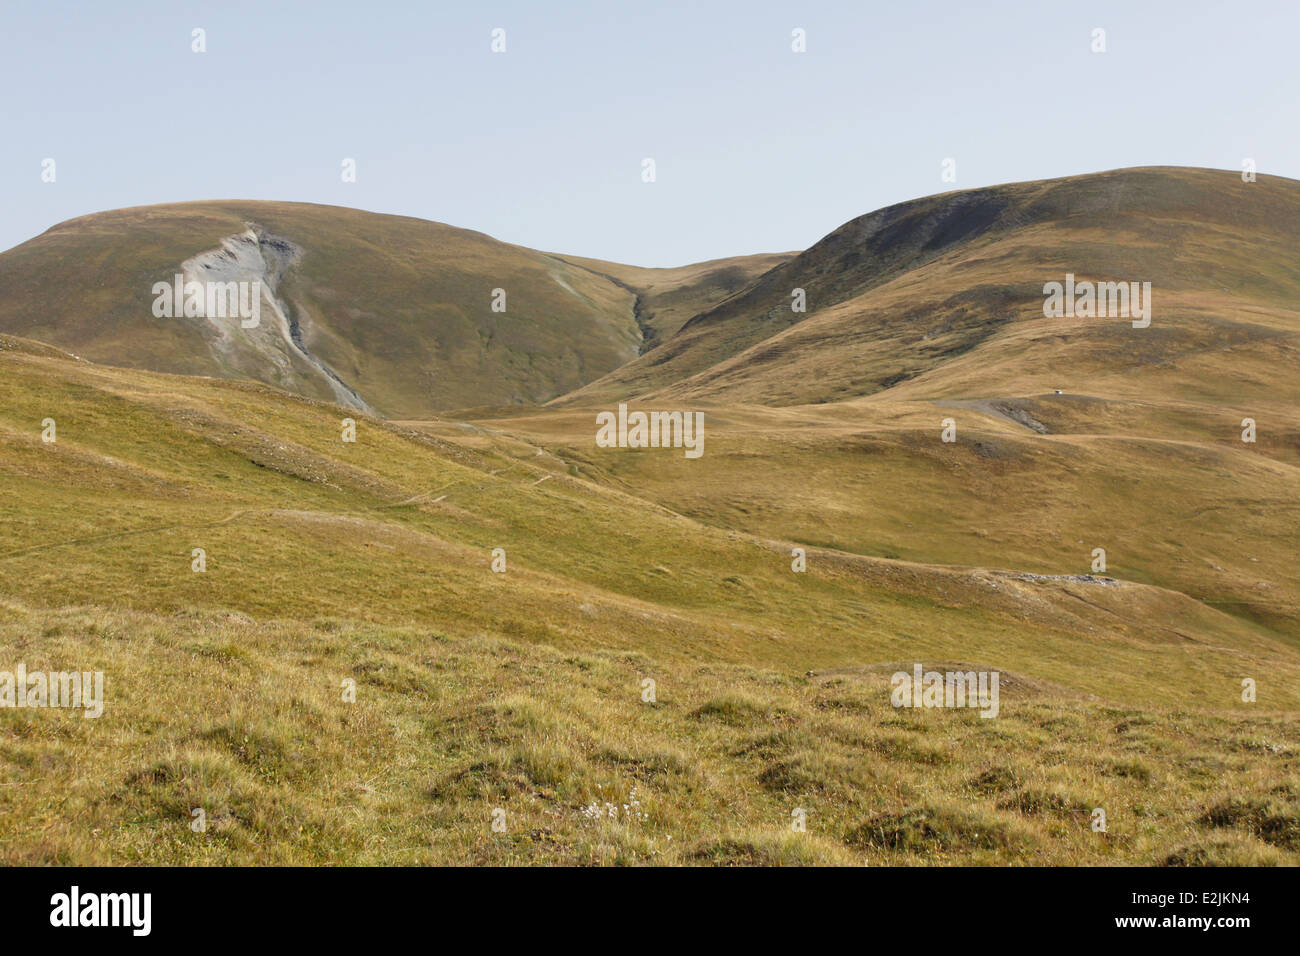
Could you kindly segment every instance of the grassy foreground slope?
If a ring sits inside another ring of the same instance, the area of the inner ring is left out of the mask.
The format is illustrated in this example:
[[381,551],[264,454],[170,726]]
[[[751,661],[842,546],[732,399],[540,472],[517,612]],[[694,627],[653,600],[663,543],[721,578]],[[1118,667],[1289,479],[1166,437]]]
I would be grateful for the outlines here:
[[[1290,716],[1122,706],[1086,700],[1017,676],[1006,688],[999,719],[985,721],[973,712],[891,709],[886,668],[854,668],[803,676],[732,665],[671,662],[630,650],[563,651],[485,636],[454,638],[427,628],[254,620],[233,612],[194,611],[165,615],[98,609],[35,610],[4,601],[0,606],[0,647],[34,666],[98,666],[107,672],[109,705],[98,721],[65,711],[0,711],[0,863],[83,864],[617,864],[1075,864],[1255,865],[1300,862],[1300,721]],[[340,686],[347,677],[356,682],[356,703],[343,702]],[[646,677],[657,681],[657,702],[641,702]],[[1096,809],[1106,812],[1105,834],[1089,826]],[[805,833],[793,830],[796,809],[804,811]],[[195,810],[203,811],[206,830],[194,832]]]
[[[570,648],[615,647],[690,659],[726,660],[792,670],[922,658],[982,660],[1105,698],[1234,707],[1243,662],[1267,660],[1279,667],[1274,703],[1300,703],[1300,690],[1281,679],[1297,662],[1295,649],[1262,629],[1173,592],[1137,583],[1035,582],[981,570],[865,557],[812,546],[807,573],[791,572],[790,544],[706,525],[634,495],[580,477],[542,447],[507,441],[479,449],[474,426],[456,427],[467,439],[456,442],[360,416],[355,444],[341,441],[341,409],[253,385],[109,369],[66,359],[10,339],[1,353],[0,589],[21,603],[50,607],[96,603],[167,613],[201,606],[302,621],[322,617],[445,627],[455,634],[492,633]],[[1198,630],[1201,639],[1190,643],[1167,625],[1172,615]],[[57,421],[57,443],[43,443],[39,427],[46,417]],[[489,570],[495,548],[506,551],[508,573]],[[206,551],[207,571],[191,571],[192,549]],[[665,449],[683,469],[697,464]]]
[[[108,687],[105,717],[91,721],[69,711],[0,709],[0,852],[8,862],[546,862],[1279,862],[1296,860],[1299,651],[1266,628],[1173,591],[1139,583],[1029,578],[1016,572],[873,558],[810,545],[807,573],[791,572],[790,542],[709,525],[583,474],[584,466],[549,449],[468,424],[433,425],[452,439],[356,414],[357,442],[340,441],[343,409],[257,385],[103,368],[31,342],[0,338],[0,669],[103,669]],[[913,662],[1003,672],[1001,715],[890,708],[887,675]],[[1259,681],[1259,703],[1240,701],[1242,677]],[[1108,836],[1090,830],[1094,808],[1107,810]],[[793,809],[808,812],[808,833],[790,830]],[[190,830],[192,809],[207,813],[207,833]],[[43,419],[56,419],[57,442],[40,440]],[[496,547],[508,556],[504,575],[489,568]],[[357,703],[342,701],[343,679],[357,682]],[[641,702],[646,678],[657,682],[657,703]],[[206,572],[192,571],[193,548],[205,549]],[[494,809],[506,810],[506,832],[490,829]],[[666,468],[695,466],[671,451]]]

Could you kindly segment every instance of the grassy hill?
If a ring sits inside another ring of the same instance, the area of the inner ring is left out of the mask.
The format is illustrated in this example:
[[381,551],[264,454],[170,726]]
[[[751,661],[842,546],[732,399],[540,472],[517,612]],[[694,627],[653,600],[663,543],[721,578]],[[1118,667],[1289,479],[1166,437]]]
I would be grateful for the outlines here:
[[[1232,172],[1152,167],[942,194],[889,207],[852,220],[809,249],[762,275],[749,289],[694,317],[660,347],[557,402],[584,404],[640,395],[697,401],[786,405],[834,402],[869,395],[907,382],[909,395],[940,396],[956,392],[983,397],[1037,394],[1059,388],[1078,393],[1131,380],[1133,370],[1151,371],[1183,397],[1234,401],[1293,397],[1300,340],[1300,267],[1288,252],[1300,241],[1300,183],[1269,176],[1247,184]],[[1069,274],[1092,281],[1151,281],[1154,310],[1150,328],[1136,329],[1123,319],[1045,318],[1043,285]],[[792,312],[794,289],[806,291],[807,313]]]
[[[643,345],[637,312],[639,272],[651,276],[650,315],[713,304],[731,275],[747,276],[769,257],[740,258],[723,269],[624,270],[617,281],[573,261],[496,241],[480,233],[417,219],[307,204],[233,201],[184,203],[117,210],[69,220],[0,256],[0,331],[50,342],[98,362],[136,368],[257,380],[315,398],[348,401],[392,417],[413,417],[469,405],[545,402],[610,371],[637,355]],[[204,318],[158,318],[153,313],[153,283],[169,282],[187,260],[221,250],[224,240],[247,233],[252,225],[260,242],[251,257],[270,261],[288,249],[290,261],[275,291],[294,333],[289,334],[268,317],[258,330],[223,334]],[[673,299],[674,284],[663,271],[695,284],[681,299]],[[505,290],[505,312],[492,311],[494,289]],[[604,272],[620,270],[615,264],[599,263]]]
[[[995,402],[956,399],[925,402],[886,399],[886,395],[837,405],[765,409],[748,406],[706,406],[706,453],[691,463],[652,453],[593,447],[596,408],[499,416],[480,423],[495,431],[544,445],[592,480],[642,496],[712,526],[873,557],[1061,575],[1088,574],[1094,548],[1105,548],[1109,575],[1185,593],[1300,646],[1300,505],[1294,492],[1300,477],[1296,408],[1279,402],[1243,410],[1185,403],[1131,405],[1096,397],[1043,395]],[[1268,423],[1268,432],[1251,445],[1240,440],[1243,413]],[[1003,407],[1051,430],[1043,434],[996,411]],[[950,417],[957,426],[957,442],[941,441],[941,423]]]

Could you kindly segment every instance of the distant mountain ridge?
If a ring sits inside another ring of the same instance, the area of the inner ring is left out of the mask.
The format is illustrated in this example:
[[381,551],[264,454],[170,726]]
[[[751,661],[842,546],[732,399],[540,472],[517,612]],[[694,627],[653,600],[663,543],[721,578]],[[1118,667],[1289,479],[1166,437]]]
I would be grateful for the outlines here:
[[[1234,172],[1151,167],[959,191],[905,202],[856,217],[803,252],[745,256],[668,269],[649,269],[532,250],[438,223],[334,207],[268,202],[199,202],[119,210],[73,219],[0,256],[0,331],[48,342],[99,362],[153,370],[249,379],[406,421],[456,409],[550,404],[576,406],[639,398],[786,405],[847,401],[889,389],[929,398],[1008,394],[1007,384],[1029,372],[1036,392],[1099,376],[1121,378],[1134,367],[1198,366],[1193,388],[1221,386],[1225,395],[1264,394],[1258,374],[1293,378],[1300,344],[1300,271],[1290,251],[1300,244],[1300,183],[1270,176],[1247,184]],[[265,327],[245,331],[195,318],[159,319],[148,310],[151,284],[199,261],[225,278],[261,276],[272,298]],[[1156,312],[1148,329],[1085,317],[1044,317],[1043,284],[1071,275],[1102,282],[1151,282]],[[294,251],[283,262],[271,241]]]

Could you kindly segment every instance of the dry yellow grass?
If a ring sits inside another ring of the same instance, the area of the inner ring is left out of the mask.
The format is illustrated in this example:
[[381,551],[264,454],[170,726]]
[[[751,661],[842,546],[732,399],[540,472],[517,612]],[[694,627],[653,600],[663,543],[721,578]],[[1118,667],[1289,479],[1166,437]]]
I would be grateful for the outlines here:
[[[1008,674],[999,719],[983,720],[974,712],[892,709],[886,669],[853,669],[799,676],[732,665],[671,663],[632,651],[567,652],[484,637],[455,639],[427,629],[250,619],[234,613],[192,611],[162,616],[88,609],[36,611],[10,603],[0,607],[0,646],[33,668],[96,667],[107,674],[108,706],[98,721],[68,711],[0,710],[0,856],[6,863],[355,864],[1271,864],[1300,862],[1300,723],[1294,717],[1109,706]],[[655,680],[656,703],[642,702],[645,679]],[[356,703],[343,700],[343,680],[356,681]],[[1090,826],[1096,808],[1107,813],[1104,834]],[[804,812],[805,831],[795,830],[795,810]],[[205,830],[192,829],[202,808]]]

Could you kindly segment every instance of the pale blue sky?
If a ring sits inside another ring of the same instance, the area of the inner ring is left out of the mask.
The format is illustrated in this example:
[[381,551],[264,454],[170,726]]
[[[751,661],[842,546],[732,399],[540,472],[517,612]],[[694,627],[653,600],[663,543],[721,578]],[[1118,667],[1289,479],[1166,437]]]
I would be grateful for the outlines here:
[[[5,0],[0,11],[0,78],[4,91],[0,165],[0,248],[8,248],[67,218],[121,206],[199,199],[250,198],[328,203],[439,220],[542,249],[658,267],[745,253],[804,248],[848,219],[891,203],[950,189],[1140,165],[1169,164],[1237,169],[1248,155],[1266,172],[1300,179],[1300,2],[1282,2],[853,2],[706,2],[334,2],[70,2]],[[358,182],[340,182],[342,158],[357,159]],[[958,162],[955,187],[939,180],[943,158]],[[207,53],[190,52],[193,27],[207,30]],[[489,52],[494,27],[506,29],[507,53]],[[807,30],[807,53],[791,52],[791,29]],[[1106,29],[1107,53],[1089,51],[1094,27]],[[641,182],[642,158],[657,160],[657,182]],[[56,159],[57,182],[41,183],[41,161]]]

